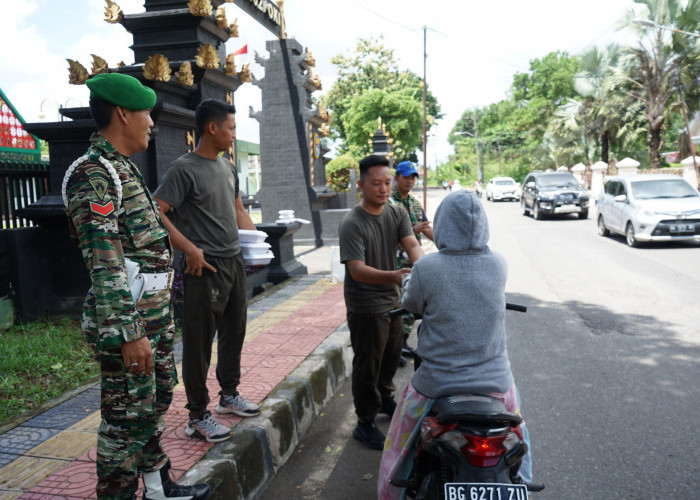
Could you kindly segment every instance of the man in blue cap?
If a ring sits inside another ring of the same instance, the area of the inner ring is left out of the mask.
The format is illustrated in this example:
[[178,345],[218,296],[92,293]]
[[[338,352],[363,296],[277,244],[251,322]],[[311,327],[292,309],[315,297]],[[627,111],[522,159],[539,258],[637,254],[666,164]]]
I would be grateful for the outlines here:
[[[392,191],[391,201],[404,207],[409,215],[415,236],[421,243],[421,234],[433,241],[433,230],[420,202],[410,194],[419,176],[414,163],[407,161],[403,161],[396,166],[394,179],[396,188]],[[413,355],[413,349],[408,346],[407,340],[413,329],[415,320],[412,314],[408,314],[403,317],[404,340],[403,355]],[[397,268],[410,268],[411,264],[403,247],[399,246],[397,253]],[[405,366],[407,360],[402,355],[401,366]],[[390,401],[385,404],[391,406]]]
[[[98,480],[96,490],[97,498],[132,499],[137,495],[139,474],[143,476],[145,499],[207,499],[210,493],[209,485],[180,486],[169,478],[170,460],[159,442],[164,429],[163,417],[170,406],[177,377],[173,355],[174,326],[170,298],[172,250],[168,233],[160,218],[157,205],[137,167],[128,157],[147,148],[153,123],[149,113],[157,101],[155,92],[130,75],[118,73],[104,73],[89,79],[86,84],[90,90],[90,110],[98,132],[91,137],[89,150],[68,168],[64,178],[62,192],[72,237],[80,248],[92,282],[84,304],[82,328],[101,368],[101,421],[98,433],[96,464]],[[136,263],[149,290],[141,294],[132,293],[127,266]]]

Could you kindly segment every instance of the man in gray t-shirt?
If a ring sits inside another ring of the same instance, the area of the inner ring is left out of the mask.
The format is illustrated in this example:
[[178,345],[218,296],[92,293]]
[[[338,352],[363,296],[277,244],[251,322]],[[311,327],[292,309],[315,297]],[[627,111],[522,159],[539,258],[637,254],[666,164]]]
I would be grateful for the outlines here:
[[414,234],[408,215],[402,208],[387,204],[391,193],[391,175],[388,158],[378,155],[371,155],[360,161],[360,179],[357,184],[363,195],[361,203],[344,217],[339,229],[340,259],[347,266],[344,288],[348,324],[354,353],[352,379],[353,399],[358,420],[353,436],[371,448],[381,450],[384,446],[384,436],[373,421],[378,413],[392,415],[395,408],[393,378],[400,360],[403,338],[401,317],[389,318],[385,314],[399,305],[399,288],[402,278],[410,269],[396,269],[396,250],[400,242],[413,263],[424,254]]
[[218,338],[218,358],[216,374],[221,389],[217,413],[233,413],[245,417],[260,414],[259,407],[243,398],[237,391],[241,376],[241,353],[246,331],[246,271],[239,243],[238,228],[256,230],[239,196],[238,180],[235,168],[229,160],[218,156],[223,151],[227,151],[235,139],[235,108],[220,100],[210,99],[202,102],[194,112],[199,141],[195,150],[182,156],[172,164],[155,194],[163,221],[169,231],[173,246],[185,254],[186,264],[184,272],[183,349],[182,373],[188,401],[189,422],[185,430],[186,435],[203,438],[210,442],[219,442],[230,438],[232,429],[219,423],[207,408],[210,401],[206,384],[214,336]]

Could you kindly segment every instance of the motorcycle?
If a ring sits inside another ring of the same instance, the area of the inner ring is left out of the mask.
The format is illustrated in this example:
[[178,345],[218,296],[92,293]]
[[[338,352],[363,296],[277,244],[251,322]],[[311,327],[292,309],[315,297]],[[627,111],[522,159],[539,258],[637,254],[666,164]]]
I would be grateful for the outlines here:
[[[420,440],[413,467],[407,479],[391,478],[391,484],[404,489],[409,497],[417,499],[474,500],[528,500],[528,489],[517,474],[528,448],[520,429],[521,417],[508,411],[502,401],[485,395],[468,394],[447,396],[435,400],[432,409],[420,424]],[[506,309],[526,312],[526,307],[513,304],[506,304]],[[406,314],[406,309],[399,309],[389,313],[393,315]],[[416,368],[420,364],[416,356]]]

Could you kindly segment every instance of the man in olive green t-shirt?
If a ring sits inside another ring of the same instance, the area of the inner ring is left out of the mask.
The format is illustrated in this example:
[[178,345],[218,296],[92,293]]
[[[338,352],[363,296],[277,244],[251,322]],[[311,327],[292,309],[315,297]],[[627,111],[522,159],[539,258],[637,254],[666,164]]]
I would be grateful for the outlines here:
[[352,346],[354,351],[352,381],[353,398],[358,421],[352,435],[372,449],[383,449],[385,437],[373,421],[378,413],[392,415],[395,408],[393,378],[400,359],[403,339],[401,318],[388,318],[385,314],[400,305],[399,289],[403,275],[409,273],[410,269],[396,269],[396,251],[400,242],[413,263],[423,255],[407,214],[401,207],[387,205],[391,192],[392,177],[387,157],[372,154],[360,161],[360,179],[357,184],[363,195],[362,201],[344,217],[339,230],[340,260],[346,264],[344,292]]

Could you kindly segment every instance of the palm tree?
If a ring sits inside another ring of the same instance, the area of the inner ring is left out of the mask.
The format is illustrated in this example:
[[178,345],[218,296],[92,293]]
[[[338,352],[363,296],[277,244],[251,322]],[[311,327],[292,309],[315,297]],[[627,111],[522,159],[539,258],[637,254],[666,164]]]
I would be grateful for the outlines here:
[[636,46],[627,47],[627,51],[616,70],[618,81],[629,83],[629,89],[624,92],[643,102],[648,125],[648,133],[647,142],[651,168],[658,168],[661,164],[661,154],[665,121],[676,104],[672,98],[680,79],[691,80],[696,76],[680,75],[692,65],[684,64],[684,59],[691,54],[694,60],[699,47],[697,43],[692,47],[681,31],[694,30],[700,20],[700,0],[635,0],[642,8],[629,14],[628,25],[643,32]]

